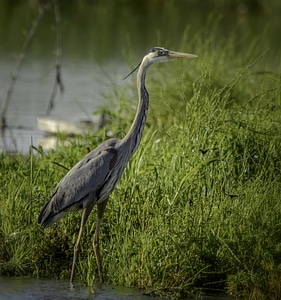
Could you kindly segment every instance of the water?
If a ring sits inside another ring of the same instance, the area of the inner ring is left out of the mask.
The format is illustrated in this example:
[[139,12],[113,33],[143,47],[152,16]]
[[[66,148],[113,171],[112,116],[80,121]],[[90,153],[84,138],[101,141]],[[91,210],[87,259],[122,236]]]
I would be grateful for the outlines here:
[[[22,69],[14,90],[7,114],[7,121],[9,128],[5,130],[0,143],[0,152],[4,145],[7,152],[12,152],[16,151],[27,152],[31,144],[37,146],[44,137],[44,133],[38,130],[37,117],[45,116],[54,82],[55,75],[53,66],[47,61],[42,60],[38,61],[27,62]],[[62,74],[62,78],[66,90],[62,93],[58,92],[55,102],[54,108],[51,112],[51,116],[59,116],[74,117],[79,116],[80,119],[89,120],[93,119],[92,113],[101,108],[106,106],[111,99],[107,99],[106,95],[108,95],[112,92],[113,88],[109,83],[110,77],[110,72],[114,73],[116,82],[121,81],[123,75],[115,73],[114,69],[118,66],[113,66],[109,63],[104,63],[102,67],[103,69],[94,62],[88,63],[81,61],[77,62],[65,61]],[[0,100],[5,98],[10,78],[10,72],[13,67],[13,61],[6,61],[2,66],[2,70],[0,84]],[[123,71],[125,75],[126,66],[119,65],[118,69]]]
[[[39,299],[46,300],[53,300],[57,299],[64,300],[81,300],[85,299],[106,300],[165,300],[166,298],[147,296],[141,290],[134,288],[114,287],[107,285],[88,287],[78,286],[71,290],[69,283],[70,282],[55,280],[20,278],[6,278],[0,277],[0,300],[35,300]],[[232,297],[219,294],[221,295],[203,295],[197,298],[195,299],[207,300],[229,300],[238,299]],[[196,300],[193,298],[189,298],[185,300]]]
[[[144,295],[143,295],[141,291],[133,288],[113,287],[105,285],[97,286],[90,288],[79,286],[73,289],[70,289],[69,282],[52,280],[31,279],[19,278],[0,278],[0,300],[35,300],[39,299],[46,300],[50,299],[71,300],[79,299],[80,300],[84,299],[107,300],[129,300],[133,299],[142,300],[148,300],[152,298]],[[160,299],[164,300],[163,298],[153,297],[153,299]]]

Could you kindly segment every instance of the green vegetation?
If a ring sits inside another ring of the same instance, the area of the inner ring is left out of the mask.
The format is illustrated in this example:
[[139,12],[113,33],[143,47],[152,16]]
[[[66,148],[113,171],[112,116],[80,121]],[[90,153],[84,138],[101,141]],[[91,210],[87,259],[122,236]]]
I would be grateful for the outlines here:
[[[101,250],[106,282],[116,285],[143,287],[147,292],[177,298],[197,293],[224,292],[253,299],[277,299],[281,293],[281,125],[280,77],[276,74],[266,72],[270,54],[252,43],[247,52],[236,52],[234,37],[217,43],[214,36],[205,40],[203,32],[192,39],[186,32],[180,50],[199,54],[199,59],[154,66],[149,70],[147,86],[151,97],[151,106],[141,146],[130,162],[107,207],[101,231]],[[77,137],[70,147],[61,147],[48,153],[32,147],[29,156],[20,155],[12,156],[2,153],[0,163],[0,274],[7,276],[23,276],[69,278],[74,244],[78,233],[81,214],[74,212],[44,232],[37,224],[37,217],[43,205],[50,197],[54,187],[66,172],[60,165],[70,168],[87,152],[85,145],[93,148],[106,138],[107,128],[120,138],[128,129],[134,116],[135,103],[128,100],[137,98],[134,83],[129,87],[124,85],[115,91],[115,99],[120,105],[112,124],[96,136]],[[98,278],[92,243],[96,219],[95,210],[91,215],[84,232],[76,275],[77,281],[90,285]]]

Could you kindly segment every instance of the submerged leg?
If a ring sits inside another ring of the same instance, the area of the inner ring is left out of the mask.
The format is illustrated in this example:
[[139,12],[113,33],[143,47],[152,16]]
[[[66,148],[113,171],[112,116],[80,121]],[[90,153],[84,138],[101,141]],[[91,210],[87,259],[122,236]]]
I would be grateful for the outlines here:
[[77,240],[74,247],[74,251],[72,267],[71,273],[70,282],[72,285],[74,278],[75,268],[79,246],[82,235],[83,230],[86,222],[91,211],[93,207],[93,205],[86,206],[83,210],[81,222],[80,228]]
[[101,203],[97,205],[98,213],[98,217],[95,234],[94,237],[93,246],[96,258],[98,269],[99,276],[100,278],[100,283],[102,284],[104,282],[102,270],[102,265],[100,256],[99,241],[99,234],[102,217],[104,213],[107,204],[108,198]]

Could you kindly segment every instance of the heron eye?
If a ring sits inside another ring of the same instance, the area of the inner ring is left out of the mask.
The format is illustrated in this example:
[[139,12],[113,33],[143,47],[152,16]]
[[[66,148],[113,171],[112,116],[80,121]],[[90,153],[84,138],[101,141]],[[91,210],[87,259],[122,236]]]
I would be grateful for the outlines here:
[[166,49],[163,49],[155,47],[156,48],[152,48],[151,51],[152,52],[156,52],[154,53],[158,56],[164,56],[168,53],[165,52],[168,52],[164,50]]

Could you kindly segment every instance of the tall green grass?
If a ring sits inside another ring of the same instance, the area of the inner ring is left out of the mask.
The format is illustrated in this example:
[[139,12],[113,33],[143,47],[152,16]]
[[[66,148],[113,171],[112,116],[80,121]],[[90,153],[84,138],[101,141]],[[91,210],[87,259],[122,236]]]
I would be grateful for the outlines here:
[[[281,292],[281,206],[280,202],[281,186],[281,119],[280,80],[277,75],[258,71],[267,71],[266,66],[270,52],[259,51],[254,47],[241,56],[234,51],[235,40],[230,38],[227,43],[214,46],[213,41],[194,39],[189,48],[183,43],[179,50],[196,53],[200,56],[197,60],[154,66],[149,70],[147,86],[151,97],[151,105],[145,131],[140,147],[128,165],[120,183],[112,195],[105,214],[101,231],[101,250],[106,282],[117,285],[136,286],[146,289],[148,293],[168,296],[175,298],[210,292],[224,292],[253,299],[278,299]],[[79,137],[68,147],[64,147],[45,153],[39,148],[32,148],[29,156],[20,155],[12,156],[2,153],[0,163],[0,275],[47,277],[69,279],[72,261],[73,246],[77,237],[81,214],[77,213],[71,214],[44,232],[37,224],[37,217],[43,204],[50,198],[53,188],[67,171],[57,164],[70,168],[87,153],[86,146],[93,148],[106,138],[107,129],[120,139],[128,129],[133,118],[136,104],[126,99],[137,97],[134,84],[116,90],[115,96],[119,109],[111,114],[119,117],[109,127],[99,133],[98,137],[89,136]],[[97,216],[93,211],[85,228],[77,268],[77,280],[88,285],[93,284],[98,275],[92,248],[92,242]]]

